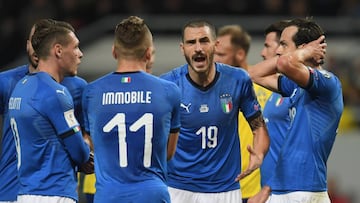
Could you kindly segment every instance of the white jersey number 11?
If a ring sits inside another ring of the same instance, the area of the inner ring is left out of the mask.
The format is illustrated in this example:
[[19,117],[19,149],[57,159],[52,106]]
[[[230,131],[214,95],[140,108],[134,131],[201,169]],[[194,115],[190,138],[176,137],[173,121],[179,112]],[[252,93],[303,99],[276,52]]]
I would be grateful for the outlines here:
[[[103,128],[103,132],[110,132],[113,128],[118,127],[119,149],[119,157],[120,167],[127,167],[128,163],[127,154],[126,131],[125,118],[125,113],[117,113]],[[144,157],[143,161],[144,167],[150,167],[151,165],[152,144],[153,130],[153,115],[150,113],[146,113],[132,124],[129,128],[130,131],[135,132],[145,125],[145,138],[144,153]]]

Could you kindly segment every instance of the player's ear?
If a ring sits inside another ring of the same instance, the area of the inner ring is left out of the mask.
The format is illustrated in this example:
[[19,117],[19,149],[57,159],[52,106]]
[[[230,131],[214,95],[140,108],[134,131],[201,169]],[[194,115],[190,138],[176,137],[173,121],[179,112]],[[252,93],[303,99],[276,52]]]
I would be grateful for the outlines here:
[[62,56],[62,46],[59,44],[55,44],[54,47],[55,55],[58,59],[59,58]]
[[246,54],[244,49],[239,49],[236,51],[236,55],[235,56],[237,61],[244,61],[246,57]]
[[147,61],[151,61],[152,56],[153,52],[151,47],[148,47],[145,52],[145,60]]
[[112,54],[115,59],[117,59],[117,53],[116,53],[114,45],[112,47]]
[[31,42],[28,38],[27,42],[26,47],[27,52],[29,53],[31,48]]
[[182,43],[180,43],[180,50],[183,55],[185,55],[184,50],[184,44]]

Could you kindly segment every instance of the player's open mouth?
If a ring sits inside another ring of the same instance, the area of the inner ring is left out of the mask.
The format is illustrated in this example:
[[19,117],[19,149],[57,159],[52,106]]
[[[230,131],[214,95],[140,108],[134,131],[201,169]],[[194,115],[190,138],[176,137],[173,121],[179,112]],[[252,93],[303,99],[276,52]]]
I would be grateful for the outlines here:
[[198,56],[200,55],[193,57],[193,60],[196,62],[201,62],[205,61],[206,57],[205,59],[205,56]]

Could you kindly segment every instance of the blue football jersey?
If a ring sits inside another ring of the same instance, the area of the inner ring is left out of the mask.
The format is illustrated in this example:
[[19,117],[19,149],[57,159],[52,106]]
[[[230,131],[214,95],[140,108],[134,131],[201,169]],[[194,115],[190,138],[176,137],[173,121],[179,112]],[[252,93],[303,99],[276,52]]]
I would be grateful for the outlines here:
[[82,163],[88,159],[89,149],[84,142],[80,130],[79,124],[75,118],[74,113],[72,97],[66,87],[58,83],[48,74],[44,72],[37,72],[39,73],[29,74],[19,81],[15,87],[9,100],[9,114],[11,127],[14,135],[18,158],[18,173],[20,184],[19,195],[25,194],[68,197],[77,200],[78,196],[76,191],[77,185],[75,170],[75,165]]
[[334,143],[340,118],[343,110],[343,102],[342,89],[340,81],[335,75],[327,71],[309,68],[310,74],[309,85],[305,88],[301,88],[291,80],[284,76],[280,77],[279,88],[282,94],[289,97],[290,101],[289,118],[290,116],[290,127],[280,153],[274,174],[274,176],[268,181],[273,193],[280,193],[292,191],[327,191],[327,161]]
[[176,83],[180,87],[182,95],[181,102],[181,126],[177,149],[174,156],[168,163],[168,184],[172,187],[197,192],[222,192],[239,189],[239,182],[234,180],[240,172],[241,165],[240,146],[238,132],[238,113],[241,110],[246,118],[250,118],[257,115],[261,111],[260,106],[255,96],[252,83],[246,71],[223,64],[216,63],[216,76],[214,82],[205,89],[201,89],[189,79],[187,64],[177,68],[161,76],[163,78]]
[[266,155],[260,168],[261,176],[261,185],[264,186],[272,175],[275,169],[278,157],[280,153],[280,150],[285,140],[285,136],[289,128],[290,123],[289,110],[290,102],[288,97],[284,97],[277,93],[273,92],[267,101],[264,108],[263,113],[264,119],[267,126],[270,140],[270,144],[269,149]]
[[65,77],[61,83],[63,85],[67,88],[71,95],[73,99],[74,104],[74,108],[75,116],[79,123],[82,128],[84,125],[84,121],[83,117],[81,100],[82,98],[82,94],[84,89],[87,84],[87,81],[82,78],[78,76],[68,76],[70,77]]
[[[17,82],[27,74],[29,73],[29,65],[23,65],[0,73],[0,113],[3,117],[1,142],[0,151],[0,201],[16,201],[19,188],[19,182],[17,176],[18,171],[17,166],[16,149],[12,131],[11,130],[8,112],[8,103],[12,92]],[[82,120],[81,97],[82,91],[86,84],[85,80],[77,76],[73,77],[65,77],[62,84],[67,87],[73,97],[75,110],[75,116],[82,125],[83,118]]]
[[170,202],[167,186],[165,182],[167,171],[167,144],[170,131],[180,129],[180,90],[175,84],[144,72],[134,72],[120,73],[116,72],[108,74],[90,83],[85,89],[83,95],[83,104],[85,123],[85,130],[90,133],[94,144],[94,156],[96,180],[96,187],[95,202],[126,202],[130,199],[134,202]]
[[11,93],[15,86],[17,82],[27,74],[29,69],[27,65],[23,65],[10,70],[6,71],[0,73],[0,114],[3,118],[2,129],[2,134],[0,140],[0,201],[16,201],[19,187],[17,176],[17,166],[16,150],[8,114],[8,103]]

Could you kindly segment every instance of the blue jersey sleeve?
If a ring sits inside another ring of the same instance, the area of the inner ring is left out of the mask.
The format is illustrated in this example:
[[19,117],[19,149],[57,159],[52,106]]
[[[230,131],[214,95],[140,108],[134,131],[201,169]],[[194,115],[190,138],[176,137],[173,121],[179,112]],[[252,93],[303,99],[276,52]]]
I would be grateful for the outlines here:
[[[308,85],[304,89],[313,95],[320,96],[320,98],[323,98],[326,102],[327,100],[331,101],[335,100],[339,95],[337,91],[332,90],[341,88],[341,84],[337,77],[336,77],[331,73],[325,70],[321,70],[315,69],[308,67],[310,74]],[[296,88],[299,87],[296,83],[285,76],[281,76],[279,79],[279,89],[284,96],[291,96]]]
[[341,84],[337,77],[336,77],[331,73],[325,70],[323,70],[313,69],[309,68],[310,74],[310,84],[307,90],[311,94],[321,96],[319,97],[324,99],[322,100],[329,101],[333,101],[339,97],[341,92],[337,91],[334,91],[334,89],[341,89]]
[[285,76],[281,75],[278,80],[278,82],[279,92],[280,92],[282,96],[289,97],[293,92],[296,87],[297,89],[297,85],[296,83]]
[[[74,113],[72,97],[71,99],[70,94],[64,86],[64,93],[56,93],[56,96],[52,97],[49,97],[50,102],[54,103],[58,103],[58,105],[50,105],[54,108],[49,109],[48,114],[49,119],[51,120],[55,128],[58,132],[59,137],[62,138],[65,147],[71,158],[76,164],[80,164],[85,162],[88,160],[90,151],[89,148],[83,140],[79,124],[75,117]],[[60,118],[59,115],[64,115]],[[57,108],[60,106],[61,108]]]
[[242,94],[243,96],[241,101],[240,99],[240,108],[244,115],[246,119],[248,119],[256,115],[260,112],[261,112],[261,108],[260,105],[257,100],[251,79],[248,76],[245,80],[242,90]]
[[75,116],[79,123],[82,128],[84,127],[84,120],[82,112],[82,107],[81,100],[82,94],[84,89],[87,84],[86,80],[77,76],[72,76],[74,77],[65,77],[63,81],[60,83],[63,85],[68,89],[73,99]]
[[81,133],[80,128],[74,128],[67,132],[67,133],[72,136],[63,137],[63,142],[66,148],[66,149],[70,155],[72,160],[78,165],[79,165],[85,162],[89,159],[90,152],[90,148],[89,147],[83,140]]
[[180,128],[180,105],[181,95],[179,87],[173,83],[172,82],[170,86],[169,84],[169,90],[170,88],[169,94],[171,94],[170,97],[171,100],[170,101],[174,104],[174,108],[172,112],[171,128],[171,132],[178,132]]

